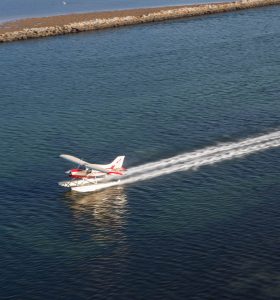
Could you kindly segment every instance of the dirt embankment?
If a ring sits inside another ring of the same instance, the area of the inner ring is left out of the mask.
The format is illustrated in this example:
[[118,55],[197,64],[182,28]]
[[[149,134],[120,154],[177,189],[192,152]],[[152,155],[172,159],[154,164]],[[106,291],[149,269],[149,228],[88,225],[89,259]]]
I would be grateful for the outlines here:
[[97,30],[116,27],[174,19],[209,14],[219,13],[251,8],[272,5],[280,4],[280,0],[242,0],[240,1],[221,3],[214,3],[193,5],[153,8],[139,9],[118,11],[89,13],[46,17],[42,18],[33,18],[4,23],[0,25],[0,42],[6,42],[51,36],[60,35],[85,31]]

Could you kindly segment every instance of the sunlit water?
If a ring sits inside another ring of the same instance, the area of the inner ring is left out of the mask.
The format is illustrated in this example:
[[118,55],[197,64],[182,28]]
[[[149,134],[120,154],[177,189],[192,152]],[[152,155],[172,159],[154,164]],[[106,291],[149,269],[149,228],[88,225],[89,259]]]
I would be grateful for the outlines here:
[[279,116],[280,43],[279,6],[260,9],[146,25],[0,45],[0,110],[1,171],[0,204],[0,298],[7,299],[278,299],[280,259],[278,243],[280,226],[279,181],[279,148],[271,148],[253,154],[158,177],[85,195],[67,191],[58,186],[57,182],[66,178],[64,172],[72,165],[60,159],[59,154],[68,153],[96,163],[107,163],[118,155],[125,154],[127,168],[226,143],[231,143],[278,131],[280,127]]
[[[18,19],[22,18],[44,16],[86,12],[115,10],[148,7],[168,6],[210,2],[219,2],[214,0],[142,0],[72,0],[4,0],[0,0],[0,22]],[[221,2],[225,2],[228,0],[222,0]]]

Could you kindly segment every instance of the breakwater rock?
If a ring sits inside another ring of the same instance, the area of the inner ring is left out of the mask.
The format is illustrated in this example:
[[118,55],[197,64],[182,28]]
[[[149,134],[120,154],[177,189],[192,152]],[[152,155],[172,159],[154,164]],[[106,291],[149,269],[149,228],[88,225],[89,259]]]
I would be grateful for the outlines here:
[[168,7],[119,11],[107,13],[103,13],[81,14],[65,16],[57,16],[42,18],[36,18],[16,21],[0,25],[0,42],[6,42],[51,36],[87,31],[97,30],[130,25],[168,20],[187,17],[226,12],[263,6],[280,4],[280,0],[241,0],[241,1],[192,5],[173,7]]

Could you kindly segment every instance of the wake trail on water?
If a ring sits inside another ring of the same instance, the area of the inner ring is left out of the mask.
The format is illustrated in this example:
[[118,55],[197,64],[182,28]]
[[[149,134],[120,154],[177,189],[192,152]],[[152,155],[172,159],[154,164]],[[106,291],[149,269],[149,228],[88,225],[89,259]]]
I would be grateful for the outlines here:
[[138,182],[177,172],[192,170],[196,170],[202,166],[215,164],[226,160],[230,160],[236,158],[244,157],[244,156],[268,149],[278,147],[280,146],[280,130],[272,133],[252,138],[249,138],[235,142],[229,143],[221,143],[216,145],[174,156],[170,158],[164,159],[154,162],[145,164],[130,168],[120,181],[114,181],[103,184],[101,189],[116,186],[129,184]]

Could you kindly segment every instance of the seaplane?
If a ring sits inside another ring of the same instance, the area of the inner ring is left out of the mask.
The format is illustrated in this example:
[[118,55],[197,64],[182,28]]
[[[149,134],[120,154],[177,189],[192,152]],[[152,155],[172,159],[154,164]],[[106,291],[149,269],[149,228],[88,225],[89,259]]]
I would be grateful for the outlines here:
[[96,164],[90,163],[71,155],[65,154],[61,154],[60,157],[66,160],[74,163],[78,165],[78,168],[71,169],[65,172],[71,179],[66,181],[62,181],[58,183],[60,186],[65,187],[78,192],[89,192],[99,190],[105,188],[107,182],[120,180],[121,175],[124,175],[127,170],[123,166],[125,156],[119,156],[114,159],[112,163],[106,164]]

